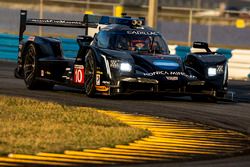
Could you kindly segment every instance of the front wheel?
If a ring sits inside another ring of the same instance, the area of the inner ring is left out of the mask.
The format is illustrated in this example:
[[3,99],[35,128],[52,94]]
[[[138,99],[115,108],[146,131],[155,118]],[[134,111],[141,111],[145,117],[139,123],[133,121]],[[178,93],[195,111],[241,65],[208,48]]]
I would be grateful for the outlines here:
[[85,63],[84,81],[86,95],[89,97],[94,97],[96,93],[95,83],[96,81],[96,77],[95,79],[96,73],[96,64],[94,56],[91,54],[90,54],[86,56]]

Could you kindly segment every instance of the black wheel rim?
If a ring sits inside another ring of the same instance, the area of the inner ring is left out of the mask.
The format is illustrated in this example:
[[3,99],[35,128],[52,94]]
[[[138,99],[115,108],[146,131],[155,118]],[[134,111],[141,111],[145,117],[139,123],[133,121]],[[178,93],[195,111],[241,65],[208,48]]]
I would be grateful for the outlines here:
[[85,67],[85,88],[86,94],[91,94],[92,89],[93,91],[94,81],[95,69],[94,65],[94,61],[92,56],[88,56],[86,60]]
[[28,51],[25,58],[24,69],[24,75],[26,83],[30,83],[33,78],[34,78],[35,66],[35,49],[32,47],[31,46],[28,50]]

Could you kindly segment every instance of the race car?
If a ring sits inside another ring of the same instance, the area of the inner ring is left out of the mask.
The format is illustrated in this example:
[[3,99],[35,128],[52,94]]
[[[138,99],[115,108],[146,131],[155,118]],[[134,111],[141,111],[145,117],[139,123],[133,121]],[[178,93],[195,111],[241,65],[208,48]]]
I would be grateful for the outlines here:
[[[206,42],[194,42],[192,47],[206,50],[205,52],[193,53],[188,54],[184,61],[178,55],[171,55],[167,44],[162,35],[153,29],[145,25],[145,18],[134,18],[124,15],[121,18],[108,16],[84,15],[83,21],[58,20],[48,19],[27,19],[27,11],[22,10],[20,17],[20,25],[18,63],[15,73],[15,77],[23,78],[28,89],[52,89],[55,84],[75,87],[84,90],[87,96],[92,97],[99,95],[106,95],[110,96],[126,94],[143,93],[148,93],[168,95],[201,95],[222,98],[227,94],[228,80],[228,68],[226,56],[211,51]],[[27,25],[49,26],[79,28],[85,29],[85,35],[79,35],[76,40],[79,46],[79,51],[74,60],[64,57],[60,40],[56,38],[51,37],[31,36],[25,40],[23,35]]]

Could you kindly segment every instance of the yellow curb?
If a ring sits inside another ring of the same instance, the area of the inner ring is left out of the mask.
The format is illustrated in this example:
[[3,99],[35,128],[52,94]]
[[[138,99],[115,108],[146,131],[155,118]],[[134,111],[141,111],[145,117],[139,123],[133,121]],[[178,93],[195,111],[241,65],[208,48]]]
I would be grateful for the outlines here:
[[233,131],[209,127],[184,121],[171,120],[167,119],[163,119],[147,116],[127,114],[113,111],[107,111],[99,110],[99,112],[112,116],[129,125],[134,127],[146,129],[152,132],[150,136],[135,141],[126,145],[117,145],[113,148],[104,147],[97,149],[86,149],[82,151],[65,150],[64,154],[46,153],[39,153],[35,155],[9,154],[8,158],[0,158],[0,167],[2,162],[7,166],[23,164],[55,165],[62,166],[70,166],[84,164],[112,164],[135,163],[141,163],[151,161],[169,161],[189,159],[202,156],[212,156],[231,153],[236,152],[240,152],[248,147],[249,139],[246,135]]
[[45,153],[41,153],[37,154],[40,156],[51,157],[57,157],[77,159],[83,159],[99,161],[100,164],[113,164],[121,162],[132,163],[136,162],[135,161],[135,160],[122,157],[117,157],[119,156],[114,157],[108,156],[102,156],[90,153],[79,151],[75,151],[67,150],[63,153],[65,154],[61,154]]
[[16,167],[21,166],[17,164],[5,163],[0,163],[0,167],[3,167],[1,166],[6,167],[15,167],[18,166]]
[[72,163],[80,163],[97,164],[103,164],[102,162],[98,161],[85,160],[75,159],[60,158],[52,157],[45,157],[33,155],[29,155],[17,154],[9,154],[9,158],[19,159],[32,160],[49,161],[59,162]]
[[30,164],[45,165],[50,165],[65,166],[74,166],[74,164],[68,163],[53,162],[41,161],[32,160],[20,159],[6,158],[5,156],[4,158],[0,157],[0,162],[4,162],[9,164],[12,163],[17,163],[21,165],[22,164]]
[[139,152],[139,151],[132,150],[118,149],[114,148],[111,148],[107,149],[91,150],[84,150],[85,152],[100,153],[104,154],[108,154],[115,155],[113,154],[119,155],[123,155],[138,156],[138,155],[148,157],[165,158],[163,159],[170,158],[180,158],[180,156],[161,155],[157,154],[160,152],[157,153],[151,152],[150,153],[146,151],[142,152],[144,151]]

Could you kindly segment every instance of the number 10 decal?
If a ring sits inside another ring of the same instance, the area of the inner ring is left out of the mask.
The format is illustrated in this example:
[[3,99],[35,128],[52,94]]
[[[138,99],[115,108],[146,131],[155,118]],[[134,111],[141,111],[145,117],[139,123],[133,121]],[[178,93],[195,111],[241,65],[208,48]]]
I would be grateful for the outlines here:
[[83,84],[84,82],[84,66],[82,65],[75,65],[74,68],[74,82],[77,83]]

